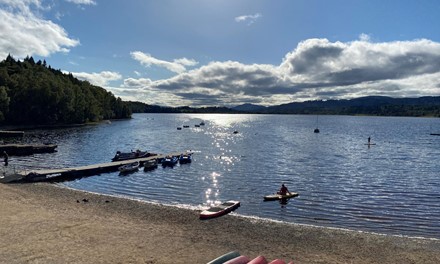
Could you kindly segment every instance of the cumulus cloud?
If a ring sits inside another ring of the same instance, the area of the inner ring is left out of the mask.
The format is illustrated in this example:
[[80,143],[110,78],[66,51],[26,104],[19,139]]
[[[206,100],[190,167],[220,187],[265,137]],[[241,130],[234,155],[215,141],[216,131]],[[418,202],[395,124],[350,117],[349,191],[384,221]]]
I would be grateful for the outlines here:
[[159,67],[162,67],[167,69],[170,71],[177,73],[181,73],[186,71],[186,66],[194,66],[198,64],[198,62],[197,61],[185,58],[177,59],[171,62],[163,60],[160,60],[151,56],[150,54],[144,53],[140,51],[135,51],[130,53],[133,59],[137,60],[139,62],[146,67],[150,67],[152,65]]
[[129,88],[133,88],[146,87],[151,85],[152,83],[153,82],[149,79],[145,78],[136,79],[132,78],[126,78],[123,83],[123,87]]
[[41,18],[34,14],[35,10],[39,10],[43,8],[39,0],[0,0],[0,27],[0,57],[4,58],[9,54],[21,58],[30,55],[48,56],[53,53],[60,52],[69,52],[69,48],[79,45],[79,41],[68,37],[67,32],[60,26],[48,20]]
[[425,39],[412,41],[403,41],[383,43],[372,43],[361,40],[347,43],[335,42],[331,42],[325,39],[310,39],[300,43],[294,51],[286,55],[283,62],[280,66],[292,80],[295,80],[329,86],[351,85],[355,84],[373,82],[384,80],[394,80],[401,79],[422,74],[428,74],[439,72],[440,68],[440,44]]
[[[117,72],[105,71],[103,71],[99,73],[95,73],[75,72],[70,73],[77,78],[81,80],[84,80],[89,82],[94,85],[103,87],[108,85],[110,81],[114,81],[122,79],[122,75]],[[64,72],[67,73],[69,72]]]
[[235,16],[235,21],[238,22],[243,22],[248,24],[246,25],[250,25],[254,23],[258,19],[263,16],[259,13],[255,13],[257,14],[249,15],[244,15],[236,17]]
[[[255,64],[249,65],[234,61],[213,62],[191,71],[176,71],[177,75],[168,79],[154,81],[142,79],[127,79],[122,88],[137,87],[138,95],[143,94],[142,101],[152,100],[148,95],[169,95],[173,100],[163,100],[173,106],[180,105],[206,106],[213,105],[231,105],[245,103],[254,103],[264,105],[280,104],[289,102],[322,99],[346,99],[371,95],[379,95],[397,97],[412,97],[440,95],[440,43],[425,39],[376,43],[372,43],[368,35],[361,35],[359,40],[348,42],[332,42],[326,39],[309,39],[299,43],[295,49],[285,55],[280,65]],[[151,55],[143,62],[153,64]]]

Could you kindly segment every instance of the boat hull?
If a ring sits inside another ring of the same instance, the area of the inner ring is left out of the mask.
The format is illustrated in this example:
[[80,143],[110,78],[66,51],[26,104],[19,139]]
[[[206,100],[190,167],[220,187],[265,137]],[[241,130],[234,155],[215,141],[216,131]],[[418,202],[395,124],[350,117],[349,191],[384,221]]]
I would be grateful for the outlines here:
[[133,163],[127,164],[120,167],[117,169],[121,172],[119,173],[128,173],[136,171],[139,169],[140,164],[139,162],[135,162]]
[[146,152],[148,151],[130,152],[126,152],[126,153],[118,151],[114,157],[112,158],[112,162],[128,160],[133,159],[144,158],[157,155],[157,154]]
[[178,161],[178,158],[176,157],[172,157],[170,158],[166,158],[161,161],[163,162],[161,162],[163,167],[172,167],[176,165]]
[[289,194],[284,195],[276,194],[275,194],[264,196],[264,201],[270,201],[281,200],[293,198],[298,196],[300,194],[292,192]]
[[210,208],[201,212],[200,215],[200,219],[209,219],[219,217],[229,213],[233,211],[239,207],[241,202],[237,201],[228,201],[221,204]]

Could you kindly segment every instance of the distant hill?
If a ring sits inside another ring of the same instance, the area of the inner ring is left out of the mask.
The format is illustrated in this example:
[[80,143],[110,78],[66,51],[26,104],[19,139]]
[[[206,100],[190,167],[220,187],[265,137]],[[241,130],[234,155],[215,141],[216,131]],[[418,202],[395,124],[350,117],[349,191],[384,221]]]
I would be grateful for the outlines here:
[[258,105],[250,104],[243,104],[230,108],[237,111],[246,112],[254,112],[265,111],[263,110],[267,107]]
[[369,96],[347,100],[328,100],[324,101],[320,100],[291,103],[280,105],[266,107],[252,104],[244,104],[230,108],[222,107],[212,107],[202,108],[180,107],[174,108],[149,105],[138,102],[129,102],[131,108],[134,113],[244,113],[267,114],[299,114],[360,115],[387,116],[417,116],[415,117],[427,116],[440,117],[440,97],[401,98],[395,98],[380,96]]
[[395,98],[379,96],[369,96],[347,100],[328,100],[324,101],[320,100],[314,101],[309,101],[298,103],[292,103],[268,107],[262,110],[254,111],[254,113],[281,114],[320,114],[343,115],[362,115],[385,116],[429,116],[440,117],[440,97],[401,98]]

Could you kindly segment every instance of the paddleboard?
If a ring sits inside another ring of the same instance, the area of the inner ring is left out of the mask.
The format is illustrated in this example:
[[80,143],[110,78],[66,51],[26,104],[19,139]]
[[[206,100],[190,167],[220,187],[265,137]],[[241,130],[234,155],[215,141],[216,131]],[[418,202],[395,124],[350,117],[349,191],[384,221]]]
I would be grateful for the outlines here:
[[261,255],[253,259],[249,262],[246,264],[266,264],[268,263],[265,257]]
[[200,219],[208,219],[218,217],[227,214],[236,209],[240,206],[240,202],[238,201],[228,201],[218,205],[210,208],[201,212],[200,215]]
[[292,193],[284,195],[277,194],[273,194],[265,196],[264,197],[264,201],[271,201],[278,200],[289,199],[298,196],[299,194],[294,192],[290,192]]
[[246,264],[251,260],[247,257],[245,256],[241,256],[237,257],[223,263],[224,264]]
[[376,145],[376,143],[365,143],[367,144],[363,144],[366,145]]
[[222,264],[227,261],[235,258],[240,256],[240,255],[238,251],[231,251],[207,263],[208,264]]

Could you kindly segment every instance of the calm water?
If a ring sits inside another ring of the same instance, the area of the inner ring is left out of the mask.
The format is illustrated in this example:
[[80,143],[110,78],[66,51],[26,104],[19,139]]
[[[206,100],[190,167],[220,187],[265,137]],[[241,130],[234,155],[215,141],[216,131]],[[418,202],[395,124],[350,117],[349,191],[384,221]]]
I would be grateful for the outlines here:
[[[440,238],[440,137],[429,135],[433,132],[440,133],[440,119],[427,118],[320,116],[318,122],[321,133],[317,134],[312,132],[317,124],[317,116],[261,115],[135,114],[131,120],[117,121],[107,124],[77,128],[29,131],[24,141],[51,142],[58,144],[58,153],[40,154],[29,157],[11,157],[10,162],[19,167],[30,167],[46,168],[85,165],[110,161],[117,150],[126,151],[138,149],[161,153],[189,150],[195,151],[192,164],[178,165],[173,168],[159,168],[150,172],[139,171],[124,177],[115,172],[62,183],[71,188],[199,209],[224,200],[240,200],[242,205],[235,213],[242,215],[274,219],[288,222],[392,234]],[[263,202],[263,196],[275,192],[284,182],[291,191],[298,192],[300,196],[283,205],[277,202]],[[369,148],[366,144],[369,135],[375,144]],[[203,121],[207,124],[199,128],[193,126]],[[178,131],[176,127],[184,125],[191,126]],[[240,133],[233,134],[234,129]]]

